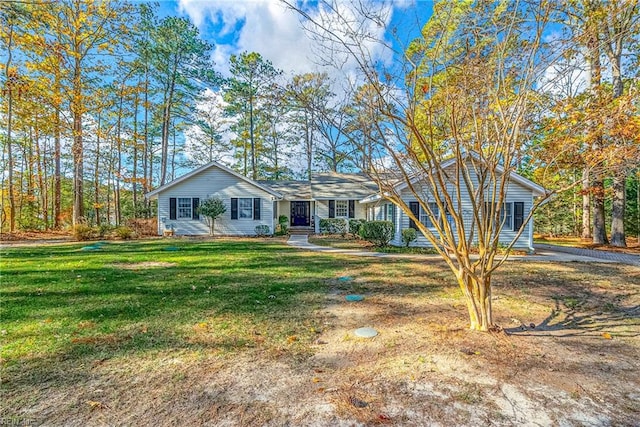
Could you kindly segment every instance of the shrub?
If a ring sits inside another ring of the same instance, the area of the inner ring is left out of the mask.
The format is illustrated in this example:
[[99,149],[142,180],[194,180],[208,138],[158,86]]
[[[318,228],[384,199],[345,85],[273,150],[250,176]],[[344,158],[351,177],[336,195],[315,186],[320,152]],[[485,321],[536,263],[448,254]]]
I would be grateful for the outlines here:
[[413,228],[404,228],[406,229],[402,229],[402,241],[405,245],[407,248],[413,242],[417,239],[417,231]]
[[114,227],[109,224],[102,224],[97,227],[97,233],[98,237],[103,238],[109,235],[114,229]]
[[257,236],[262,237],[266,236],[270,234],[270,229],[268,225],[261,224],[263,225],[257,225],[255,228],[255,232]]
[[138,236],[154,236],[158,234],[158,229],[157,218],[135,218],[129,219],[126,223],[127,226],[133,229],[134,233]]
[[387,246],[389,242],[393,239],[394,233],[394,227],[392,222],[388,221],[370,221],[363,224],[360,230],[360,236],[364,239],[379,247]]
[[93,228],[86,224],[78,224],[73,227],[72,233],[75,239],[79,241],[91,240],[95,236],[95,232]]
[[366,220],[362,219],[350,219],[349,222],[349,232],[354,235],[359,236],[362,225],[367,222]]
[[320,220],[320,232],[324,234],[337,234],[346,235],[347,229],[347,222],[345,219],[337,218],[324,218]]
[[288,224],[289,220],[287,216],[285,215],[280,215],[278,218],[278,229],[276,233],[276,234],[281,235],[286,235],[288,232]]
[[127,226],[118,226],[114,231],[116,236],[121,239],[126,240],[130,239],[134,237],[134,233],[133,229]]

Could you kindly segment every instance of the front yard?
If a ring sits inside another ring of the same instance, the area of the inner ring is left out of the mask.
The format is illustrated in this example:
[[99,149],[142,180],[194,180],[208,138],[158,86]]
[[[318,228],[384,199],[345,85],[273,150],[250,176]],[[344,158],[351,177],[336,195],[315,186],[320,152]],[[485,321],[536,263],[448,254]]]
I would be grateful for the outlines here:
[[[271,239],[198,240],[171,239],[97,245],[77,244],[1,249],[2,420],[51,425],[376,425],[633,425],[640,416],[639,369],[640,339],[640,269],[611,264],[509,262],[495,278],[495,315],[504,332],[485,334],[467,331],[466,310],[450,273],[441,261],[429,261],[358,258],[299,251]],[[362,326],[376,327],[380,335],[372,339],[356,338],[352,331]],[[365,295],[364,302],[350,303],[343,299],[349,292]]]

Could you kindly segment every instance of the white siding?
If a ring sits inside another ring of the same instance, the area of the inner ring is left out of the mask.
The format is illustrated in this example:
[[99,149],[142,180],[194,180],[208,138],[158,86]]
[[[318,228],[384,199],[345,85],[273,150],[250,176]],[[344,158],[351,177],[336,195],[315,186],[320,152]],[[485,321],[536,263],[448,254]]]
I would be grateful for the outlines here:
[[[524,202],[524,219],[529,213],[533,204],[533,196],[532,191],[514,182],[510,182],[507,188],[505,203]],[[468,194],[465,188],[461,188],[461,206],[453,208],[458,212],[462,212],[467,237],[473,220],[472,204]],[[531,234],[532,221],[530,221],[514,246],[516,248],[533,250],[533,243],[530,238]],[[512,227],[509,231],[505,227],[501,232],[499,238],[500,244],[509,245],[517,233]],[[409,217],[402,211],[397,226],[399,227],[398,231],[409,227]],[[431,243],[420,233],[418,233],[418,238],[413,245],[431,247]],[[404,190],[401,195],[404,201],[409,205],[409,203],[416,200],[415,196],[408,190]],[[448,189],[449,194],[454,194],[454,188],[452,184]],[[429,192],[425,187],[422,192],[427,193]],[[475,180],[476,176],[471,177]]]
[[[209,197],[218,197],[222,199],[227,207],[227,211],[215,221],[215,235],[255,235],[255,226],[260,225],[267,225],[273,233],[273,195],[231,174],[216,167],[212,167],[158,193],[158,216],[159,234],[173,227],[177,235],[207,235],[209,231],[206,219],[202,216],[197,220],[169,220],[170,198],[192,197],[199,197],[201,201]],[[246,219],[231,220],[231,198],[261,198],[261,209],[260,220]]]

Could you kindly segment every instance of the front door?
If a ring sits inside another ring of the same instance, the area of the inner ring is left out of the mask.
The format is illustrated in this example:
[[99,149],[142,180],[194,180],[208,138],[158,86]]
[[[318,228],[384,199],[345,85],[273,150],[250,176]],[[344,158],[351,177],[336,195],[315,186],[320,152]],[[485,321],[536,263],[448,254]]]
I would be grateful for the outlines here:
[[290,214],[291,222],[291,226],[310,226],[310,201],[292,201],[291,204],[291,216]]

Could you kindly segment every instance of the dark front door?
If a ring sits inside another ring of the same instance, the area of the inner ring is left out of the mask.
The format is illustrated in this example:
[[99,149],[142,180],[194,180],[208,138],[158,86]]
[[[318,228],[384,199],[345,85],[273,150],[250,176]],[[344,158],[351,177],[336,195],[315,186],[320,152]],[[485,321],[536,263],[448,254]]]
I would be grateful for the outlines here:
[[310,226],[310,201],[292,201],[291,204],[291,216],[290,214],[291,222],[291,226]]

